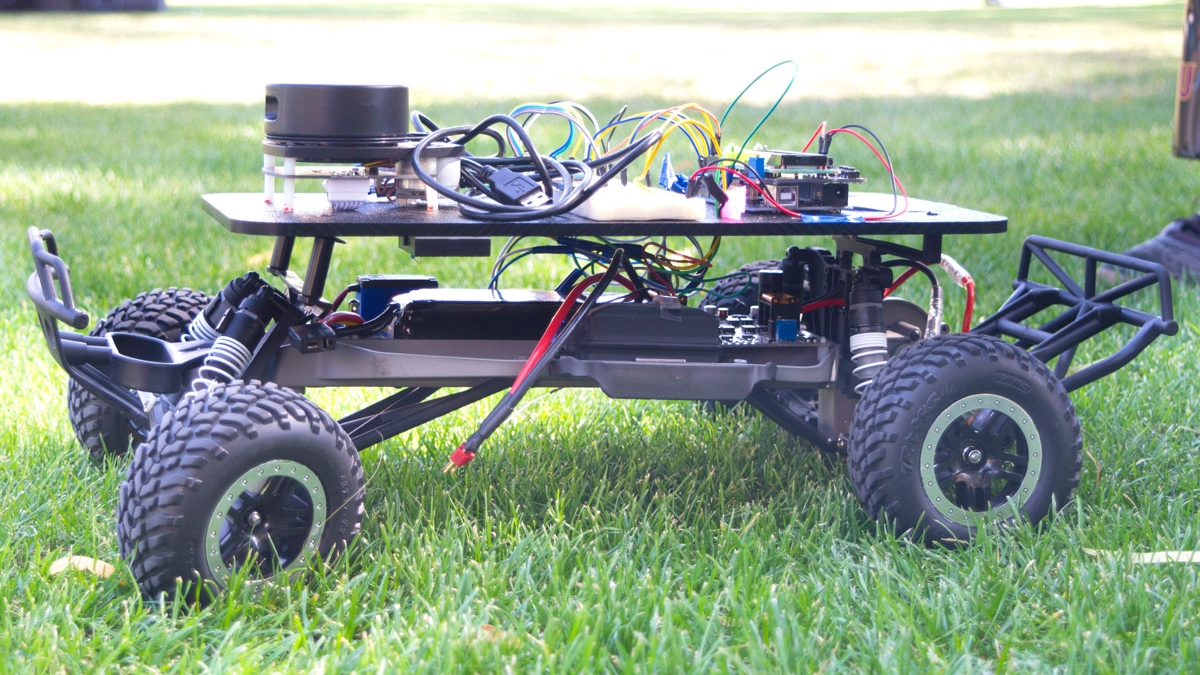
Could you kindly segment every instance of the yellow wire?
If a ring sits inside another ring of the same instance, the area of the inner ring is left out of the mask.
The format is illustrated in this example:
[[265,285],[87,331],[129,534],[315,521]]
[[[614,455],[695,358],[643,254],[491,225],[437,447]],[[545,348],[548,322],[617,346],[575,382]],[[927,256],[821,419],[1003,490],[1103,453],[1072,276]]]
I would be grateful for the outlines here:
[[[720,135],[719,122],[713,114],[695,103],[687,103],[668,108],[638,113],[631,116],[643,120],[630,135],[617,144],[618,149],[632,142],[636,133],[644,129],[655,121],[659,121],[660,139],[647,154],[641,173],[635,179],[642,182],[649,174],[656,159],[670,136],[677,130],[681,130],[693,145],[699,147],[712,147],[720,155]],[[690,110],[700,113],[701,119],[697,120],[687,115]]]

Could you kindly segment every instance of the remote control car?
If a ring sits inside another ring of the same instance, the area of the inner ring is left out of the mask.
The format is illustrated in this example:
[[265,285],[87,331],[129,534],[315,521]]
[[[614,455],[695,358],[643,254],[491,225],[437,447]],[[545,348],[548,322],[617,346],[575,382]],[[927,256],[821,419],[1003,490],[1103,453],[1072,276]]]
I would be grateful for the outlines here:
[[[1081,473],[1081,429],[1068,392],[1122,368],[1159,336],[1175,334],[1169,280],[1161,266],[1039,236],[1025,241],[1011,298],[991,316],[972,326],[973,281],[944,251],[948,237],[1004,232],[1005,217],[927,201],[889,194],[858,192],[859,172],[828,159],[830,133],[822,129],[820,153],[771,151],[750,162],[723,159],[717,144],[680,120],[680,110],[643,116],[626,143],[602,145],[610,126],[592,132],[571,160],[539,155],[514,115],[442,130],[416,113],[421,130],[408,129],[407,92],[394,87],[268,86],[264,156],[265,194],[207,194],[203,208],[230,232],[274,238],[268,279],[249,271],[213,295],[174,286],[148,291],[115,308],[86,335],[89,317],[75,305],[67,267],[49,230],[27,230],[35,268],[27,286],[50,352],[70,377],[68,413],[79,440],[95,456],[136,450],[120,493],[117,530],[120,551],[147,596],[175,593],[179,579],[191,597],[207,602],[239,568],[263,579],[336,554],[357,534],[363,514],[364,480],[358,452],[467,405],[504,392],[485,422],[451,454],[449,468],[467,465],[531,387],[595,387],[614,398],[677,399],[748,405],[817,448],[846,456],[854,489],[869,515],[922,542],[966,541],[981,527],[1023,520],[1037,522],[1071,499]],[[489,255],[492,238],[508,236],[487,289],[446,288],[434,277],[366,270],[331,300],[325,299],[331,255],[349,236],[394,239],[417,256]],[[682,193],[660,203],[603,184],[654,152],[665,131],[646,132],[645,119],[688,133],[702,161]],[[498,280],[513,259],[536,254],[570,256],[578,266],[553,290],[501,290]],[[721,236],[775,237],[779,259],[751,262],[722,278],[707,276]],[[395,393],[338,420],[303,396],[310,387],[389,386]],[[944,322],[937,266],[969,292],[962,332],[951,332]],[[1084,366],[1073,362],[1078,345],[1120,324],[1128,340]],[[914,274],[932,289],[927,307],[890,295]],[[305,242],[311,251],[302,277],[289,268],[294,247]],[[327,192],[295,192],[295,179],[323,178]],[[479,142],[501,147],[494,157],[472,154]],[[690,255],[672,248],[674,240],[697,248]],[[818,235],[832,248],[804,244]]]

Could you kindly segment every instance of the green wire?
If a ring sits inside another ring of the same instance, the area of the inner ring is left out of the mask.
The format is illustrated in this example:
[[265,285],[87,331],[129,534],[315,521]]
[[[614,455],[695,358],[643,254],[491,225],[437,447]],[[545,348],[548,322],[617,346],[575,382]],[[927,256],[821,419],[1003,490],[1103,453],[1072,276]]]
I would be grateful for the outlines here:
[[793,70],[790,80],[774,103],[759,121],[746,138],[734,160],[739,161],[744,151],[749,145],[754,136],[776,110],[793,85],[798,73],[799,63],[794,60],[784,60],[766,69],[756,77],[737,95],[724,112],[719,123],[720,127],[724,128],[728,116],[741,99],[758,81],[777,68],[789,64],[793,65]]

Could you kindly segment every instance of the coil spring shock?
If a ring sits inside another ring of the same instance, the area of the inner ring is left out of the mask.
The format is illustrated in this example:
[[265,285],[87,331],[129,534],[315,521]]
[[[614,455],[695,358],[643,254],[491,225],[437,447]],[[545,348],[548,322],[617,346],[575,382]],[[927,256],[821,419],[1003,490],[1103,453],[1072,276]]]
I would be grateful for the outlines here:
[[212,325],[204,312],[200,312],[189,324],[182,340],[187,341],[191,340],[196,341],[215,340],[220,337],[220,333]]
[[192,387],[194,391],[202,391],[218,384],[226,384],[240,376],[249,364],[252,356],[252,351],[233,337],[221,335],[217,337],[203,365],[199,368],[198,376],[193,382]]
[[231,312],[234,312],[243,301],[265,285],[258,274],[252,271],[241,277],[230,281],[189,324],[182,339],[199,341],[216,340],[222,334],[218,327],[229,318]]
[[848,311],[847,317],[850,331],[849,344],[850,359],[854,366],[852,374],[858,381],[853,389],[861,396],[888,360],[888,350],[886,328],[883,323],[883,310],[882,305],[884,288],[891,283],[891,273],[888,268],[873,267],[860,269],[856,274],[849,294]]
[[886,333],[879,332],[853,334],[849,339],[851,354],[851,359],[855,366],[852,371],[853,375],[859,382],[855,385],[854,389],[857,394],[862,395],[868,386],[872,383],[874,378],[886,363],[888,357]]
[[188,331],[203,335],[216,335],[212,346],[192,385],[193,390],[202,391],[217,384],[227,383],[242,376],[252,360],[253,351],[266,332],[267,325],[277,318],[278,305],[287,301],[269,286],[262,284],[255,293],[244,298],[233,312],[226,312],[219,322],[220,330],[214,328],[210,320],[194,321]]

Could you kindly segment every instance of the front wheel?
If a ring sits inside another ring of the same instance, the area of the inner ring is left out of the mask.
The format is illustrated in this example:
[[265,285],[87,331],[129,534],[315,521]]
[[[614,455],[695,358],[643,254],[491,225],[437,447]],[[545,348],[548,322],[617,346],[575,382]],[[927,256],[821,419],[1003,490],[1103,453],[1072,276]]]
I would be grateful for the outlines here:
[[226,587],[230,576],[243,570],[249,580],[258,580],[301,569],[314,559],[325,559],[340,552],[359,530],[363,511],[364,474],[353,442],[330,416],[300,394],[272,383],[236,381],[200,392],[189,392],[151,431],[145,443],[139,446],[121,488],[118,509],[118,544],[145,596],[173,595],[179,582],[186,598],[204,604]]
[[849,450],[850,477],[866,512],[927,543],[970,540],[980,526],[1026,520],[1034,524],[1071,500],[1079,480],[1082,461],[1080,425],[1073,406],[1062,384],[1045,365],[1012,344],[986,336],[957,334],[922,340],[889,361],[858,402],[851,431]]
[[[210,302],[210,297],[205,293],[187,288],[170,287],[141,293],[112,310],[89,334],[102,337],[112,333],[127,332],[177,343],[186,332],[189,324]],[[68,383],[68,416],[77,438],[95,460],[102,460],[107,457],[125,455],[132,446],[144,440],[140,431],[133,428],[129,420],[104,401],[72,379]]]

